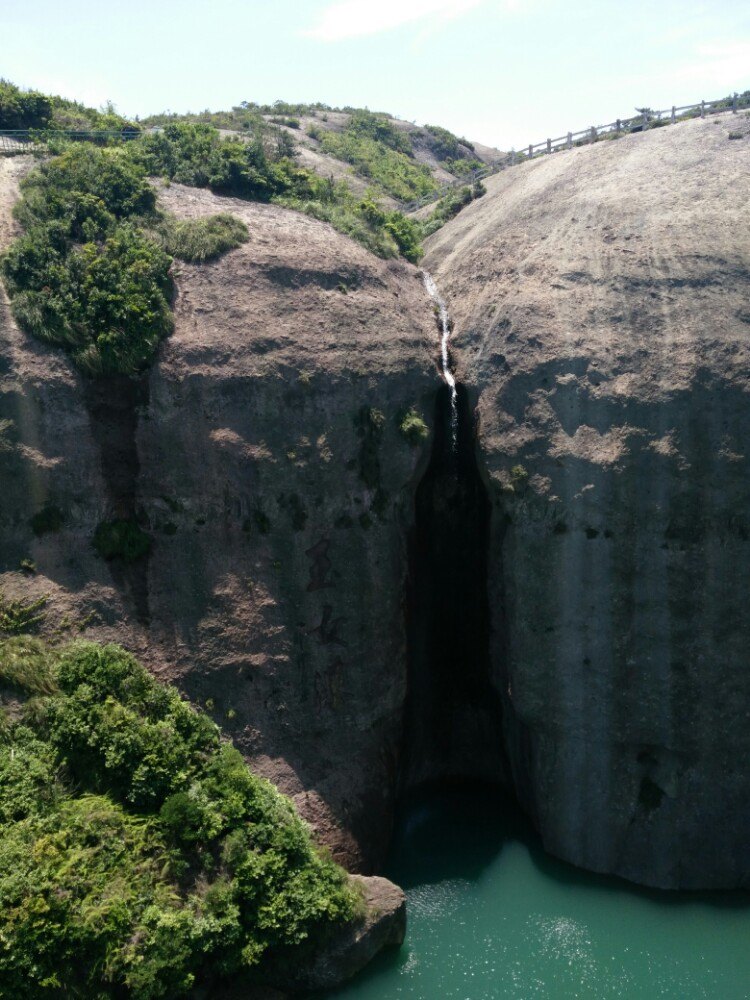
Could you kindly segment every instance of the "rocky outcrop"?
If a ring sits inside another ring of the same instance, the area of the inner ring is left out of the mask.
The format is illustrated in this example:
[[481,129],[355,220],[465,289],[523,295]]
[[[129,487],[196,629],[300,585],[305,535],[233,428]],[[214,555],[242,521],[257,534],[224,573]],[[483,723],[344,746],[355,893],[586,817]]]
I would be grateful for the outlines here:
[[[176,273],[175,329],[151,371],[139,379],[87,383],[62,354],[26,337],[12,321],[4,292],[0,305],[0,556],[0,588],[9,596],[48,596],[46,632],[121,642],[208,711],[260,772],[290,795],[338,860],[355,869],[370,869],[388,844],[406,683],[404,601],[408,533],[423,448],[412,446],[399,431],[401,415],[413,406],[430,420],[436,388],[436,338],[430,303],[416,269],[402,262],[379,260],[323,223],[277,207],[240,202],[173,185],[159,194],[166,207],[184,217],[228,210],[247,221],[250,241],[212,264],[180,265]],[[148,557],[130,565],[104,562],[91,547],[97,523],[115,517],[136,518],[155,540]],[[9,210],[27,162],[0,159],[1,238],[5,244],[13,233]],[[62,528],[34,534],[31,519],[51,504],[61,512]],[[20,572],[21,560],[35,562],[36,572]]]
[[477,405],[480,455],[493,508],[489,560],[493,682],[503,701],[503,741],[510,761],[513,785],[552,853],[584,867],[663,887],[734,886],[750,883],[750,454],[750,125],[747,118],[729,115],[657,130],[536,160],[489,179],[488,193],[430,239],[427,259],[455,320],[458,375]]
[[351,978],[366,965],[382,948],[402,945],[406,931],[406,905],[404,892],[386,878],[353,876],[363,892],[364,910],[363,915],[357,923],[344,929],[340,934],[329,942],[327,946],[310,965],[300,970],[294,986],[299,990],[317,990],[330,989]]
[[239,980],[226,984],[211,984],[206,990],[195,993],[195,1000],[282,1000],[291,996],[332,989],[349,980],[366,966],[382,948],[400,946],[404,940],[407,922],[405,896],[402,890],[387,879],[375,876],[368,877],[353,875],[352,880],[362,892],[362,914],[355,922],[337,931],[322,945],[316,945],[315,950],[291,968],[288,955],[281,962],[281,972],[269,972],[269,985],[246,984]]

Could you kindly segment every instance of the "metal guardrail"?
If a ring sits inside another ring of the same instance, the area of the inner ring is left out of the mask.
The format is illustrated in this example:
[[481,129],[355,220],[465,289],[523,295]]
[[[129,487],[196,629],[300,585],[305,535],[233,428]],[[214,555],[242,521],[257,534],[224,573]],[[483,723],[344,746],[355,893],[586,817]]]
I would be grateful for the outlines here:
[[608,139],[615,139],[622,135],[640,132],[690,119],[729,111],[736,113],[741,108],[750,107],[750,91],[742,96],[737,94],[717,100],[659,110],[647,109],[628,119],[619,119],[605,125],[595,126],[526,146],[520,151],[513,150],[501,161],[478,170],[467,176],[445,184],[435,192],[401,206],[402,211],[406,213],[412,212],[443,197],[451,191],[500,172],[505,169],[537,157]]

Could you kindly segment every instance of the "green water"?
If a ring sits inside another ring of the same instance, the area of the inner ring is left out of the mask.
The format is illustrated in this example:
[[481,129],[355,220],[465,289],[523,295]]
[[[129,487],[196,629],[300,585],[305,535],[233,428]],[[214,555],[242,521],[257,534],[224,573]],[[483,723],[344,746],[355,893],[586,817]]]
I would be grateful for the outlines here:
[[386,874],[407,890],[409,925],[404,947],[381,956],[350,985],[328,996],[343,1000],[384,1000],[411,998],[426,1000],[487,1000],[491,998],[650,998],[733,1000],[750,997],[750,896],[744,893],[676,895],[636,889],[619,880],[589,875],[545,856],[531,830],[512,808],[488,804],[496,793],[476,789],[469,792],[432,792],[412,801],[400,821]]

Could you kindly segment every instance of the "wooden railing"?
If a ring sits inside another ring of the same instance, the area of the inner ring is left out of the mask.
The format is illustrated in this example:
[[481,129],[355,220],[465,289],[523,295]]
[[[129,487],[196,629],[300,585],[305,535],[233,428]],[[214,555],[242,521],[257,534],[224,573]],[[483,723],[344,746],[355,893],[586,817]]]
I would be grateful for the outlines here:
[[644,109],[632,118],[622,119],[603,125],[591,127],[523,147],[520,151],[513,150],[500,161],[482,168],[465,177],[447,183],[434,192],[419,199],[402,205],[402,212],[412,212],[443,197],[451,191],[531,159],[599,141],[616,139],[622,136],[691,119],[728,111],[735,113],[742,108],[750,107],[750,90],[741,95],[736,94],[718,100],[660,110]]

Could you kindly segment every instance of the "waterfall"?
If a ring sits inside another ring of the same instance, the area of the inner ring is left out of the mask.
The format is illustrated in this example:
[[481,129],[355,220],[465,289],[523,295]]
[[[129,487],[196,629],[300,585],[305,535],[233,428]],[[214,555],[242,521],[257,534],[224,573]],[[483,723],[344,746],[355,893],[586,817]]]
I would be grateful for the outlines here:
[[450,321],[446,304],[440,295],[434,280],[430,273],[424,269],[423,277],[426,290],[434,302],[438,309],[441,332],[441,356],[442,374],[450,389],[451,395],[451,423],[453,444],[455,449],[457,442],[458,416],[457,407],[457,394],[455,378],[451,370],[448,349],[448,344],[450,337]]

